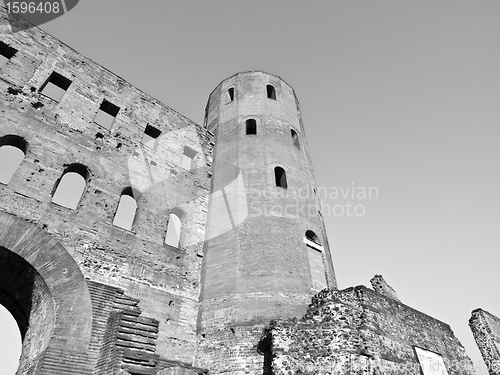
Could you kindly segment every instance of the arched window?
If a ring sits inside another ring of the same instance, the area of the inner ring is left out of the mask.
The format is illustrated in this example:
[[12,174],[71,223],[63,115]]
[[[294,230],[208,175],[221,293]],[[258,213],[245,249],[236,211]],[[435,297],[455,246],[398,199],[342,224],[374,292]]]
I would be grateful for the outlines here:
[[122,192],[116,213],[112,224],[116,226],[131,231],[136,212],[137,208],[137,204],[135,199],[133,189],[130,187],[126,187]]
[[277,187],[281,187],[282,188],[287,189],[287,184],[286,173],[284,169],[280,167],[276,167],[274,168],[275,178],[275,183]]
[[306,244],[311,274],[312,289],[316,291],[322,290],[327,287],[326,275],[325,272],[323,256],[323,248],[320,241],[319,237],[311,230],[306,230],[304,238],[304,243]]
[[182,227],[181,220],[183,213],[180,209],[176,208],[170,211],[167,229],[167,233],[165,239],[165,244],[178,248],[180,246],[181,228]]
[[297,132],[293,129],[291,129],[291,136],[293,145],[297,147],[298,148],[300,148],[299,140]]
[[86,166],[78,163],[74,163],[67,167],[57,185],[57,187],[52,199],[53,203],[72,209],[76,209],[77,206],[85,189],[87,181],[89,177],[89,172]]
[[8,184],[24,159],[27,149],[28,144],[23,138],[16,135],[7,135],[0,138],[0,183]]
[[267,92],[267,98],[276,100],[276,92],[275,87],[269,84],[266,86]]
[[249,135],[253,135],[257,134],[257,124],[255,119],[250,119],[246,120],[246,134]]
[[234,100],[234,95],[235,91],[234,87],[230,87],[227,91],[226,96],[226,105]]
[[313,231],[309,230],[307,230],[305,234],[305,238],[309,241],[317,245],[321,246],[321,243],[318,236]]

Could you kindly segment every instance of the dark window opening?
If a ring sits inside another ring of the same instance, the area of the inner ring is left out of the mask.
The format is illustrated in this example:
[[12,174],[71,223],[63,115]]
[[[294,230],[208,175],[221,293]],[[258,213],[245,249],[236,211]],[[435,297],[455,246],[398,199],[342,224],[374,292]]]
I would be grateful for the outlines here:
[[268,85],[266,86],[267,90],[267,98],[276,100],[276,92],[275,87],[271,85]]
[[18,51],[18,50],[0,41],[0,67],[1,67],[9,61]]
[[44,95],[57,102],[59,102],[62,98],[62,97],[69,87],[71,85],[72,81],[67,78],[56,72],[52,72],[47,80],[41,87],[39,91]]
[[275,183],[277,187],[281,187],[282,188],[287,189],[287,184],[286,173],[284,169],[280,167],[276,167],[274,168],[275,176]]
[[250,119],[246,120],[246,134],[249,135],[253,135],[257,134],[257,124],[255,119]]
[[[67,78],[56,72],[52,72],[45,84],[50,83],[66,91],[69,87],[72,82],[72,81]],[[42,88],[43,90],[43,85]]]
[[234,94],[235,90],[234,87],[232,87],[228,89],[227,94],[227,99],[226,103],[229,103],[233,101],[234,99]]
[[307,230],[305,234],[306,239],[316,244],[321,246],[321,243],[318,236],[313,231],[309,230]]
[[121,108],[108,101],[104,99],[100,106],[100,110],[114,117],[116,117],[120,109]]
[[110,130],[115,119],[120,109],[121,108],[113,104],[106,100],[103,100],[97,113],[93,121],[100,126],[109,130]]
[[0,138],[0,146],[9,145],[15,147],[19,149],[25,154],[26,154],[28,146],[28,144],[25,140],[25,139],[19,136],[15,135],[7,135]]
[[89,180],[90,174],[88,169],[85,165],[78,163],[73,163],[66,168],[63,174],[69,173],[72,172],[76,173],[83,177],[87,182]]
[[155,140],[160,136],[161,132],[160,130],[155,127],[148,124],[145,129],[143,134],[142,143],[143,143],[150,146],[154,146]]
[[291,129],[291,136],[294,147],[295,145],[298,148],[300,148],[299,140],[297,132],[295,130]]

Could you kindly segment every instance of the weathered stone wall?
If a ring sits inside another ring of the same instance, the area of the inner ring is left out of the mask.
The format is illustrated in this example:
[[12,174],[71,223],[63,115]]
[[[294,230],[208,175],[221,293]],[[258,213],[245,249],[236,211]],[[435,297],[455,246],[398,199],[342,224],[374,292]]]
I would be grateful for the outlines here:
[[388,298],[362,286],[339,291],[334,289],[324,290],[315,296],[304,317],[300,320],[294,319],[273,321],[268,328],[268,335],[260,342],[269,359],[267,373],[277,375],[308,374],[422,374],[414,348],[421,348],[440,355],[449,374],[475,374],[473,366],[464,349],[448,325],[409,307],[392,298]]
[[477,345],[488,369],[491,375],[495,375],[500,374],[500,318],[482,309],[475,309],[472,313],[469,324]]
[[[4,8],[0,8],[0,40],[18,51],[0,69],[0,136],[13,135],[22,137],[28,145],[24,160],[8,184],[0,184],[0,210],[33,224],[61,246],[76,263],[87,280],[118,288],[136,300],[144,318],[154,319],[159,323],[155,346],[158,362],[192,364],[196,345],[196,325],[199,281],[207,207],[212,147],[212,134],[36,27],[12,34]],[[76,209],[67,208],[52,202],[53,195],[64,171],[72,162],[84,165],[89,173],[85,189]],[[130,185],[134,191],[137,209],[131,231],[112,225],[123,190]],[[42,94],[41,90],[53,71],[72,81],[58,103]],[[164,244],[170,210],[175,208],[181,213],[182,226],[179,248]],[[120,108],[110,129],[98,125],[93,121],[104,99]],[[146,145],[143,139],[147,124],[154,127],[162,134]],[[181,165],[186,146],[195,154],[190,171]]]

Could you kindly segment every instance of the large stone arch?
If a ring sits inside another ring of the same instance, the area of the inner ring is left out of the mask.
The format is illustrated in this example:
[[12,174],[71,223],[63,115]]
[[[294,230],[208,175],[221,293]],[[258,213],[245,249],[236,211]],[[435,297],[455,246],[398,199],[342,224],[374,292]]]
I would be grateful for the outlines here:
[[67,368],[79,367],[78,374],[88,374],[88,355],[92,325],[92,306],[88,287],[80,268],[65,248],[41,227],[8,213],[0,212],[0,303],[8,309],[17,321],[24,342],[19,374],[64,374],[73,373]]

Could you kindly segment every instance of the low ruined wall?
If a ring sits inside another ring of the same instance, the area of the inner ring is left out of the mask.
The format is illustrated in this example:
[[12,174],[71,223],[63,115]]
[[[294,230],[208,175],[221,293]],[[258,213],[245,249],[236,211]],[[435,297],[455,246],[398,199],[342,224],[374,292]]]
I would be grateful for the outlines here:
[[[464,349],[448,325],[412,308],[363,286],[358,286],[340,291],[333,289],[322,291],[314,297],[305,316],[299,320],[281,320],[272,322],[268,327],[267,336],[260,342],[268,357],[267,373],[277,375],[308,374],[422,374],[426,375],[425,369],[421,372],[417,351],[423,350],[431,356],[442,358],[442,364],[433,361],[432,366],[444,366],[449,374],[475,374],[472,363],[465,353]],[[423,367],[431,366],[430,362],[423,362]]]
[[469,324],[477,345],[488,369],[491,375],[495,375],[500,374],[500,318],[482,309],[475,309],[472,313]]

